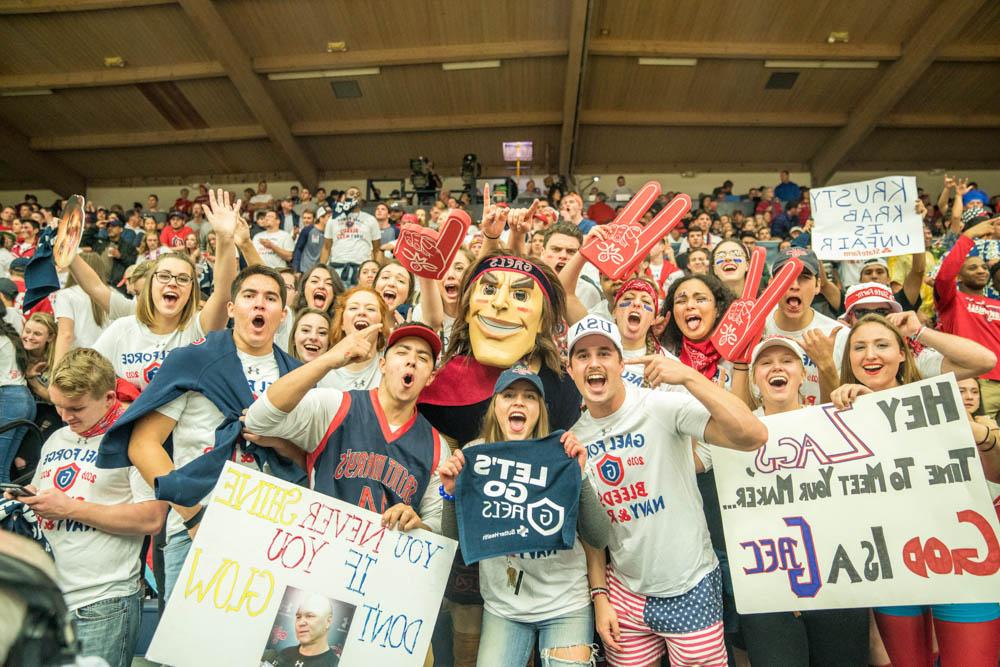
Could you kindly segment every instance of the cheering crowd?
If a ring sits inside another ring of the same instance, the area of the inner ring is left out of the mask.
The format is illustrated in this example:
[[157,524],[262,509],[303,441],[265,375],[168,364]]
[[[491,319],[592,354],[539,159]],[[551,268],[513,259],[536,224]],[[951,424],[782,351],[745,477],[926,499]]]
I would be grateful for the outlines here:
[[[991,495],[1000,511],[1000,364],[1000,202],[965,179],[946,177],[936,201],[922,191],[913,208],[924,218],[925,253],[829,263],[814,254],[809,192],[781,172],[778,184],[736,193],[728,180],[700,199],[627,275],[612,281],[579,252],[590,237],[605,239],[618,211],[634,193],[621,176],[613,193],[572,191],[557,178],[527,184],[516,201],[495,202],[489,194],[440,278],[413,275],[393,254],[407,226],[438,230],[471,205],[471,194],[442,192],[433,205],[415,209],[405,201],[363,202],[358,187],[341,192],[295,188],[279,200],[262,183],[241,195],[201,187],[192,201],[186,188],[165,212],[155,194],[130,209],[87,205],[79,248],[48,291],[38,285],[38,266],[51,262],[46,237],[62,213],[32,199],[0,211],[0,418],[37,423],[43,444],[22,426],[0,433],[0,481],[7,483],[5,513],[17,513],[51,549],[59,586],[75,622],[81,655],[102,657],[112,667],[131,664],[146,585],[140,577],[148,535],[160,600],[169,601],[223,465],[232,460],[382,514],[391,529],[423,528],[456,538],[455,483],[471,452],[483,443],[542,439],[559,430],[564,453],[580,463],[578,538],[570,550],[454,563],[428,663],[522,667],[534,657],[544,665],[717,665],[789,666],[926,665],[996,667],[1000,654],[1000,603],[744,614],[736,611],[709,444],[748,452],[764,446],[769,434],[760,418],[828,402],[845,409],[860,396],[954,372]],[[763,290],[748,273],[757,245],[778,245],[765,275],[776,276],[789,262],[800,268],[741,360],[726,359],[711,338],[734,300]],[[646,440],[638,460],[624,463],[624,484],[598,469],[602,451],[634,437]],[[334,650],[319,640],[279,654],[274,665],[335,665]],[[637,490],[664,498],[664,510],[630,517],[621,503]],[[646,225],[675,196],[666,192],[640,220]]]

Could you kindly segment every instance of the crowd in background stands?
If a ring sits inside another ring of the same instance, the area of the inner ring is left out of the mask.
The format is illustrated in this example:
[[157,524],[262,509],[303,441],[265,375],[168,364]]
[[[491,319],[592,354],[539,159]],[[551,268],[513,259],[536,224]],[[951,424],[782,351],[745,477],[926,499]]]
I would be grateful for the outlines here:
[[[481,258],[502,251],[533,259],[561,300],[552,299],[545,348],[537,350],[556,375],[568,368],[589,408],[588,382],[574,374],[572,325],[590,316],[613,321],[625,387],[669,388],[676,360],[766,415],[830,400],[845,407],[858,395],[950,370],[957,374],[988,478],[1000,483],[996,415],[1000,407],[1000,218],[995,217],[1000,197],[990,196],[969,179],[945,176],[940,193],[919,192],[927,252],[865,261],[822,262],[809,249],[813,227],[808,190],[781,172],[778,183],[736,193],[730,179],[696,198],[692,209],[627,280],[611,281],[594,270],[578,252],[588,234],[599,234],[634,193],[622,176],[612,191],[573,191],[558,177],[527,181],[513,202],[477,202],[478,193],[441,191],[431,205],[415,207],[405,198],[363,203],[360,188],[335,191],[297,187],[275,196],[264,182],[239,194],[182,189],[168,206],[155,194],[130,206],[88,200],[80,251],[61,280],[63,287],[24,311],[25,271],[43,230],[59,218],[64,201],[42,207],[33,195],[0,209],[0,420],[34,419],[48,441],[42,450],[18,429],[0,433],[0,480],[6,482],[33,471],[35,487],[52,487],[46,463],[58,441],[97,444],[128,403],[163,385],[153,379],[168,353],[230,326],[244,373],[256,399],[298,362],[326,364],[310,385],[341,391],[376,389],[393,370],[382,358],[403,334],[420,321],[441,338],[434,355],[446,360],[469,345],[463,323],[470,272]],[[142,422],[142,447],[128,446],[129,471],[103,499],[145,509],[127,517],[77,513],[75,519],[117,537],[99,548],[116,580],[94,587],[89,570],[61,559],[60,547],[93,534],[56,535],[69,510],[35,507],[54,549],[61,585],[74,611],[122,600],[130,621],[116,628],[98,622],[80,635],[112,664],[128,664],[109,647],[135,641],[137,572],[132,564],[144,534],[159,533],[161,597],[169,597],[201,514],[151,500],[151,480],[213,449],[211,434],[222,418],[211,387],[160,408],[158,423]],[[754,664],[857,664],[832,654],[864,655],[875,664],[909,665],[928,655],[919,614],[879,609],[869,652],[869,615],[832,617],[777,615],[731,627],[732,591],[725,592],[725,662],[746,647]],[[772,270],[797,256],[806,267],[769,319],[764,334],[780,338],[769,357],[762,342],[750,366],[722,360],[707,340],[726,307],[741,292],[751,252],[756,244],[776,245]],[[391,255],[402,225],[437,228],[453,209],[470,209],[474,221],[461,250],[441,281],[413,276]],[[656,660],[664,652],[642,637],[671,634],[634,626],[634,645],[623,639],[622,609],[610,598],[647,592],[627,588],[643,581],[590,579],[594,623],[615,664],[644,664],[634,651]],[[937,646],[957,664],[996,666],[1000,607],[986,604],[959,619],[934,611]],[[473,664],[477,648],[497,641],[482,614],[471,621],[453,604],[454,664]],[[758,355],[798,390],[790,397],[759,375]],[[439,502],[436,472],[416,518],[440,528],[424,511]],[[699,488],[711,469],[709,452],[702,444],[693,453]],[[717,505],[705,499],[706,522],[715,544],[722,530]],[[667,642],[674,664],[719,664],[689,660],[689,644]],[[297,404],[268,392],[267,415],[284,415]],[[835,636],[833,642],[791,637],[812,623]],[[888,360],[881,348],[865,363],[866,334],[900,357]],[[665,192],[641,221],[645,225],[676,193]],[[718,399],[703,387],[690,392],[707,405]],[[703,580],[677,584],[710,597]],[[172,434],[173,462],[160,446]],[[611,540],[611,561],[627,562]],[[951,626],[976,627],[978,633],[964,634]],[[814,640],[812,660],[800,649]],[[528,218],[523,206],[541,199]],[[271,340],[283,351],[269,357]],[[894,371],[883,383],[883,365]]]

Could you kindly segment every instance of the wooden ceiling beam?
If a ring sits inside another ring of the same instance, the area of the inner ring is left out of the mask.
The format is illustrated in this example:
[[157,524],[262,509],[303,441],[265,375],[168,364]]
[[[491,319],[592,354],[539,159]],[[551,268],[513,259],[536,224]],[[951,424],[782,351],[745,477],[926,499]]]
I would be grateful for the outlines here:
[[209,61],[140,67],[108,68],[96,70],[61,73],[0,75],[0,91],[12,91],[36,89],[54,89],[108,86],[164,81],[172,81],[224,77],[226,74],[222,64],[216,61]]
[[125,133],[100,133],[94,134],[35,137],[30,140],[30,145],[33,150],[43,151],[105,149],[181,144],[195,144],[262,139],[269,138],[262,125],[241,125],[226,127],[181,130],[171,130]]
[[259,57],[254,59],[254,69],[259,73],[267,73],[383,66],[397,66],[500,59],[517,59],[566,56],[568,46],[564,40],[537,40],[533,41],[499,42],[491,43],[409,47],[390,49],[369,49],[336,53],[322,53]]
[[[734,112],[676,111],[623,111],[583,110],[579,122],[586,126],[689,127],[817,127],[844,127],[850,118],[847,113],[833,112],[762,112],[742,111]],[[965,129],[974,128],[987,129],[1000,127],[1000,114],[926,113],[897,113],[887,115],[876,123],[877,127],[906,129],[913,128]]]
[[86,179],[54,157],[32,149],[26,136],[0,122],[0,145],[4,146],[5,161],[23,175],[38,182],[65,197],[74,194],[85,194],[87,185]]
[[[904,48],[898,44],[845,44],[749,42],[632,40],[605,38],[596,38],[590,41],[589,51],[591,55],[630,57],[673,57],[692,58],[765,60],[770,59],[861,60],[893,61],[901,57]],[[952,43],[942,47],[935,59],[946,61],[966,61],[971,62],[1000,60],[1000,45]]]
[[588,21],[591,7],[591,0],[571,0],[570,11],[568,49],[559,150],[559,173],[572,179],[573,169],[573,154],[578,127],[578,120],[581,103],[581,89],[585,72],[589,37]]
[[253,69],[251,59],[211,0],[181,0],[180,3],[202,40],[224,67],[228,76],[251,112],[263,127],[274,145],[287,159],[293,171],[304,185],[314,187],[318,179],[318,171],[311,159],[292,134],[290,127],[259,76]]
[[70,2],[63,0],[0,0],[0,15],[33,14],[102,10],[175,4],[176,0],[74,0]]
[[867,95],[855,104],[847,124],[825,143],[810,160],[810,171],[813,185],[820,186],[825,184],[855,147],[875,128],[879,120],[892,110],[931,65],[939,49],[954,38],[989,0],[942,0],[905,43],[900,58],[889,65]]
[[414,132],[447,131],[458,129],[473,129],[559,125],[562,117],[559,112],[525,112],[504,113],[382,118],[364,118],[352,120],[318,121],[305,121],[292,123],[292,132],[297,136],[329,136],[333,135]]

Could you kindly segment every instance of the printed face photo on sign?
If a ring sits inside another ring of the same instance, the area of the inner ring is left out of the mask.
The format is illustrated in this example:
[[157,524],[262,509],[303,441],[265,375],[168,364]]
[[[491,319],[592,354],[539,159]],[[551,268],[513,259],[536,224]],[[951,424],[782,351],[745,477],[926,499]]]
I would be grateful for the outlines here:
[[273,623],[260,664],[275,667],[313,666],[334,667],[339,663],[356,609],[354,605],[294,587],[289,586],[285,592]]
[[531,277],[518,272],[500,270],[486,271],[473,286],[467,315],[465,319],[469,326],[470,341],[475,356],[480,362],[501,367],[509,367],[534,349],[536,337],[541,328],[544,299],[541,289]]

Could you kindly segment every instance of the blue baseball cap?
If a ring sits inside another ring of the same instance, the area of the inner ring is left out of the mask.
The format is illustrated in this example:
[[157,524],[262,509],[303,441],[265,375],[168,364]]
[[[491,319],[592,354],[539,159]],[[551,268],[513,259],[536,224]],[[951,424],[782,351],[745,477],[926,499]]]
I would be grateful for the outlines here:
[[514,366],[502,372],[495,385],[494,394],[498,394],[506,389],[516,382],[523,380],[531,383],[537,390],[544,400],[545,394],[542,382],[539,376],[526,367],[522,366]]

